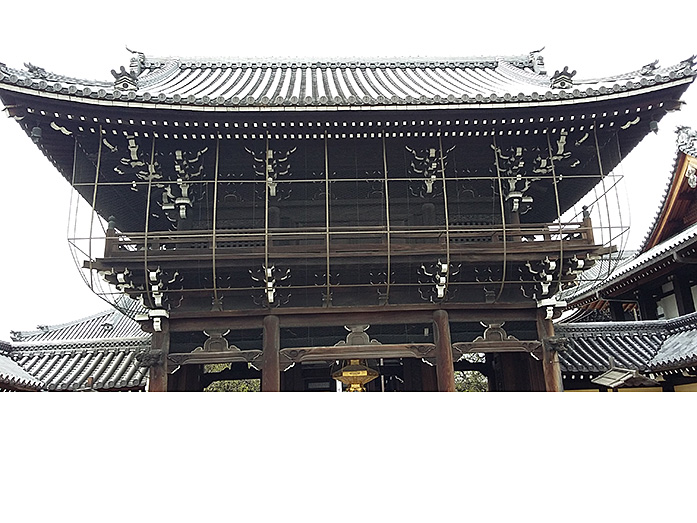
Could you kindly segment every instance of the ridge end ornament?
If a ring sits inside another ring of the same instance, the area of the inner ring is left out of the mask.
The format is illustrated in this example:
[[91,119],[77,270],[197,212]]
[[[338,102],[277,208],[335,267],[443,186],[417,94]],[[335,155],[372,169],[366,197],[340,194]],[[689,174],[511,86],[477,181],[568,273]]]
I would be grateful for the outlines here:
[[694,167],[696,166],[689,166],[686,171],[685,176],[687,180],[689,187],[693,189],[697,187],[697,168]]
[[554,89],[568,89],[574,85],[573,78],[577,72],[576,70],[569,72],[568,66],[565,66],[562,71],[557,70],[554,74],[550,79],[550,87]]

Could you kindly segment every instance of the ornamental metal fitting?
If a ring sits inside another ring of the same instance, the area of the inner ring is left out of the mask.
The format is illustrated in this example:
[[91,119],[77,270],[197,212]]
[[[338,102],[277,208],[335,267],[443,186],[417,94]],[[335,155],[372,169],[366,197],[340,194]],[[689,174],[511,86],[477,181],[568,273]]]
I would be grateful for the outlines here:
[[565,351],[569,350],[570,346],[568,338],[559,336],[553,336],[542,339],[543,344],[546,351],[554,351],[558,352]]
[[135,355],[135,359],[139,367],[145,368],[149,368],[155,365],[161,364],[163,361],[163,352],[159,350],[151,350],[142,352]]

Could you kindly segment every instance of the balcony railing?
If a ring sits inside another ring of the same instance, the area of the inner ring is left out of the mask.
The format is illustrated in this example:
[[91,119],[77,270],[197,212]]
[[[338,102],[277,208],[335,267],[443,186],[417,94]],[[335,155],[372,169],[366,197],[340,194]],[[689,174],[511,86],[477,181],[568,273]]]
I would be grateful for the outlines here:
[[448,229],[429,227],[364,227],[359,229],[352,227],[288,229],[236,229],[163,232],[157,231],[130,233],[110,229],[107,233],[104,258],[140,258],[146,251],[148,256],[197,256],[209,257],[214,251],[222,256],[257,256],[266,252],[312,256],[328,254],[341,256],[353,253],[361,256],[371,252],[383,253],[387,250],[396,254],[416,254],[433,250],[442,251],[447,245],[451,252],[465,251],[487,253],[498,253],[505,249],[519,252],[549,249],[555,243],[569,246],[586,247],[594,245],[592,227],[588,219],[583,221],[558,224],[524,224],[507,227],[486,225],[452,226]]

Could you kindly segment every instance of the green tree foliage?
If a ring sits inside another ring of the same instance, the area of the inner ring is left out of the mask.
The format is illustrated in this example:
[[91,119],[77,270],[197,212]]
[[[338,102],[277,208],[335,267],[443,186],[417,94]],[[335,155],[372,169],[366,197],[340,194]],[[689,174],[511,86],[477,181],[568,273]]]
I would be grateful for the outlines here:
[[[204,389],[204,392],[260,392],[260,379],[245,379],[243,380],[224,380],[216,381],[212,383]],[[204,373],[213,373],[222,371],[230,368],[230,364],[220,363],[222,364],[212,364],[204,365]]]
[[488,388],[488,380],[484,375],[476,371],[455,371],[455,386],[457,391],[462,392],[487,392]]
[[[455,371],[455,386],[457,391],[464,392],[488,392],[488,380],[486,376],[479,372],[475,371]],[[470,363],[484,363],[485,359],[485,355],[481,353],[471,353],[464,356]]]

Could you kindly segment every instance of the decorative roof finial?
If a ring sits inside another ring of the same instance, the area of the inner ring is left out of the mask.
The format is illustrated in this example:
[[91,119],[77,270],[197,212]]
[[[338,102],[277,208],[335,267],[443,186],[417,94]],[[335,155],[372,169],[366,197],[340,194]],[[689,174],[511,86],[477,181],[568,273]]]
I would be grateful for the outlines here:
[[34,65],[30,63],[24,63],[25,66],[31,75],[35,77],[42,78],[47,78],[48,74],[46,70],[40,67]]
[[695,157],[697,157],[697,132],[689,127],[685,126],[678,126],[676,129],[678,150],[685,154]]
[[135,75],[135,77],[139,76],[141,73],[145,64],[145,54],[141,52],[130,50],[127,45],[125,49],[133,55],[130,61],[130,69],[131,73]]
[[537,50],[530,52],[529,55],[532,61],[532,67],[534,72],[538,74],[545,75],[546,73],[544,62],[544,58],[538,53],[542,52],[545,48],[545,46]]
[[121,66],[120,71],[118,72],[112,69],[111,72],[115,79],[114,86],[116,89],[129,90],[137,90],[138,84],[137,80],[137,76],[135,73],[126,71],[125,67]]
[[658,68],[658,64],[659,60],[655,60],[655,61],[649,64],[644,65],[641,69],[641,74],[645,76],[650,75]]
[[572,78],[576,75],[576,70],[570,73],[566,65],[561,72],[557,70],[551,78],[551,88],[566,89],[573,86],[573,82]]

